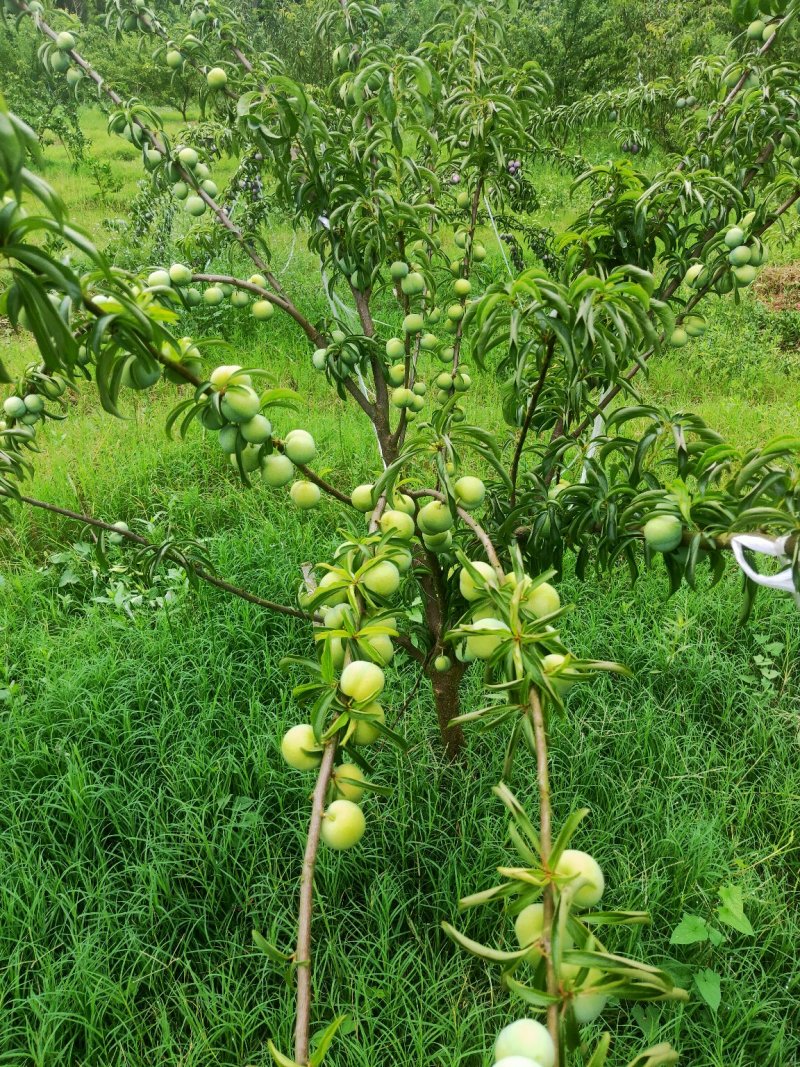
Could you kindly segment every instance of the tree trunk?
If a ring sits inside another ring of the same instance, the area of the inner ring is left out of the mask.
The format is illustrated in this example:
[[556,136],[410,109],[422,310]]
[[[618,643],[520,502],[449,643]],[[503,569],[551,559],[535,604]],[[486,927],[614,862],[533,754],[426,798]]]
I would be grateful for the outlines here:
[[429,673],[440,732],[447,757],[453,762],[461,757],[465,738],[461,725],[452,727],[448,724],[460,714],[460,684],[466,669],[466,664],[455,662],[449,671],[440,672],[431,666]]

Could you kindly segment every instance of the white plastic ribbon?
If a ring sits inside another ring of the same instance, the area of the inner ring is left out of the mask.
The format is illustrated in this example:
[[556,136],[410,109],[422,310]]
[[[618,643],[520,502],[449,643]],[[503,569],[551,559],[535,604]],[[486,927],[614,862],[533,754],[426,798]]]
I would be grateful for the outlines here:
[[795,588],[790,566],[776,574],[761,574],[750,565],[745,556],[745,549],[782,560],[788,559],[787,553],[788,535],[774,540],[763,536],[752,534],[737,534],[731,538],[731,547],[737,563],[750,580],[761,586],[792,593],[800,605],[800,590]]

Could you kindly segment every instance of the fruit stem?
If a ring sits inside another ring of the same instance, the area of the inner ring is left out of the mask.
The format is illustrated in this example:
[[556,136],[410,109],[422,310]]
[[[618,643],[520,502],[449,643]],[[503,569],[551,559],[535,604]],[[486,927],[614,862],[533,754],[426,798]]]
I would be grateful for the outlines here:
[[[529,699],[534,730],[537,768],[537,780],[540,803],[540,834],[542,867],[547,872],[552,845],[551,834],[551,805],[548,760],[547,735],[540,695],[536,687],[531,687]],[[554,917],[554,897],[552,883],[547,883],[543,895],[543,926],[542,941],[546,964],[547,992],[552,996],[557,996],[559,991],[552,954],[552,933]],[[556,1050],[556,1063],[560,1063],[559,1046],[559,1003],[550,1003],[547,1010],[548,1028]]]
[[306,1065],[308,1060],[311,996],[311,945],[314,875],[326,797],[334,765],[337,742],[335,735],[325,747],[312,799],[312,806],[302,870],[298,915],[298,929],[295,959],[297,974],[296,999],[295,1056],[296,1063]]

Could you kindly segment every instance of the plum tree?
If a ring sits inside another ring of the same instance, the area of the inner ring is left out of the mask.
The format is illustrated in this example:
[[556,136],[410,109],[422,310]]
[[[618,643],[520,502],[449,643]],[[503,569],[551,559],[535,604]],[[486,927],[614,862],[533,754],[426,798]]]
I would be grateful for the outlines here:
[[[198,71],[209,136],[170,138],[145,103],[123,101],[80,52],[57,45],[63,12],[48,17],[22,0],[6,0],[22,18],[33,12],[47,70],[78,69],[112,104],[109,128],[136,146],[155,190],[185,205],[183,260],[147,273],[114,272],[83,235],[71,229],[59,199],[27,166],[38,150],[35,135],[0,104],[0,253],[10,278],[0,311],[32,332],[43,361],[11,385],[0,433],[0,506],[23,501],[18,484],[30,471],[39,423],[65,410],[57,379],[95,383],[104,408],[117,415],[127,387],[146,390],[162,379],[187,385],[167,423],[185,433],[198,423],[213,436],[246,486],[257,478],[303,510],[328,497],[340,547],[307,578],[298,606],[275,604],[221,581],[189,556],[179,564],[234,594],[305,621],[319,655],[293,660],[305,678],[295,692],[310,708],[285,758],[317,769],[298,909],[296,1063],[309,1062],[311,906],[317,843],[350,848],[365,831],[364,815],[346,789],[371,789],[363,750],[379,741],[404,747],[376,697],[393,698],[395,649],[428,681],[446,753],[458,757],[467,723],[505,731],[504,779],[526,749],[537,763],[539,829],[504,786],[498,788],[521,845],[525,877],[510,877],[502,893],[541,909],[540,954],[514,948],[505,982],[509,991],[546,1011],[547,1030],[530,1020],[495,1050],[498,1058],[565,1064],[618,966],[584,914],[603,893],[603,872],[591,856],[568,847],[583,814],[576,811],[553,836],[546,725],[563,711],[571,687],[619,665],[574,657],[559,632],[562,605],[557,583],[567,552],[575,556],[578,575],[625,559],[633,572],[658,560],[674,590],[704,562],[719,577],[732,541],[749,529],[772,538],[798,587],[797,441],[787,437],[741,454],[695,416],[654,406],[638,392],[637,379],[668,345],[686,346],[703,331],[700,303],[711,294],[739,299],[765,259],[764,235],[800,200],[798,165],[783,143],[796,127],[798,71],[791,61],[769,65],[769,51],[794,31],[789,3],[764,13],[764,44],[742,33],[729,54],[692,72],[684,89],[679,153],[662,172],[646,173],[648,99],[663,99],[663,86],[620,91],[612,101],[632,158],[587,168],[581,180],[589,204],[557,242],[504,274],[487,265],[501,214],[522,230],[529,220],[524,163],[538,150],[561,160],[566,133],[608,116],[607,95],[565,109],[548,107],[548,78],[532,63],[515,70],[505,57],[503,3],[448,4],[417,50],[405,55],[385,44],[382,8],[350,0],[329,4],[319,21],[338,72],[325,96],[290,80],[274,56],[248,57],[248,37],[225,4],[190,4],[189,27],[126,0],[114,0],[119,28],[155,36],[170,69]],[[280,435],[287,391],[264,386],[253,368],[207,366],[207,348],[176,335],[201,301],[208,317],[228,299],[260,319],[282,312],[323,380],[362,414],[377,445],[361,485],[312,470],[318,447],[305,428]],[[270,190],[270,207],[289,219],[319,261],[320,294],[330,315],[287,292],[261,240],[218,193],[209,166],[224,151],[237,151]],[[668,974],[627,961],[632,995],[643,1000],[684,999]],[[500,387],[504,428],[485,423],[477,382],[489,366]],[[464,678],[481,669],[493,695],[485,707],[461,709]],[[448,927],[458,944],[491,960],[510,960],[506,949],[485,950]],[[54,234],[80,257],[55,256],[47,237]],[[137,535],[89,518],[99,529],[134,543]],[[208,273],[215,252],[236,274]],[[519,959],[531,974],[523,983],[512,965]],[[25,220],[20,211],[23,199],[37,209]],[[746,575],[747,606],[758,586]],[[744,28],[758,11],[737,14]]]

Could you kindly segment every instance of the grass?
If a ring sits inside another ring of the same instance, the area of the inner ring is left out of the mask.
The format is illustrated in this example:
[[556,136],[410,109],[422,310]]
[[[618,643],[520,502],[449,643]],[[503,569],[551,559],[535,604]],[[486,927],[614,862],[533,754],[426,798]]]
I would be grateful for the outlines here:
[[[205,588],[179,597],[169,609],[122,616],[41,568],[49,552],[79,535],[67,522],[23,511],[1,547],[0,622],[4,639],[0,693],[0,950],[8,962],[0,978],[0,1063],[18,1066],[267,1065],[266,1039],[290,1049],[293,1002],[283,973],[252,945],[251,929],[290,950],[310,780],[285,768],[276,753],[282,731],[301,716],[279,661],[308,642],[303,626]],[[568,572],[562,588],[576,606],[565,627],[576,653],[621,659],[635,675],[573,690],[567,716],[553,726],[553,773],[557,819],[581,804],[592,809],[575,842],[596,854],[606,873],[608,906],[650,910],[652,927],[610,933],[608,945],[670,968],[684,980],[706,965],[722,974],[723,1005],[713,1014],[695,994],[686,1007],[612,1008],[603,1020],[615,1034],[613,1064],[622,1064],[648,1044],[671,1039],[690,1067],[782,1067],[800,1060],[795,952],[799,931],[796,827],[800,800],[797,669],[800,623],[791,601],[764,594],[748,627],[738,626],[739,590],[732,572],[721,585],[665,599],[666,575],[657,569],[631,588],[622,572],[580,584]],[[484,1067],[497,1028],[522,1011],[498,985],[498,971],[457,951],[439,930],[444,918],[490,944],[511,945],[511,920],[496,908],[456,916],[458,896],[493,885],[496,865],[511,861],[501,809],[488,790],[499,777],[502,744],[471,735],[465,764],[455,770],[442,762],[428,695],[412,694],[413,674],[400,664],[388,687],[396,715],[411,696],[401,724],[413,747],[408,758],[380,749],[378,779],[396,790],[391,800],[369,799],[365,840],[354,855],[320,854],[315,928],[315,1030],[341,1011],[351,1016],[353,1031],[335,1042],[329,1061],[335,1067]],[[336,513],[327,505],[297,525],[281,493],[243,492],[212,442],[195,430],[186,442],[169,442],[159,430],[175,392],[166,388],[136,399],[127,422],[112,420],[82,397],[67,422],[50,426],[31,491],[109,518],[155,518],[159,529],[205,539],[220,573],[272,598],[291,602],[303,560],[323,560],[335,544]],[[648,388],[655,402],[698,410],[743,448],[785,431],[800,398],[797,375],[770,320],[751,302],[718,302],[705,340],[656,366]],[[264,365],[307,397],[325,466],[347,485],[370,474],[371,441],[363,422],[324,391],[295,332],[277,317],[257,333],[246,316],[204,312],[196,332],[221,332],[248,365]],[[670,945],[670,935],[685,911],[711,917],[721,883],[740,885],[755,936],[734,935],[718,950]],[[47,173],[92,230],[110,210],[87,191],[85,176],[68,174],[55,148]],[[274,257],[307,304],[322,312],[306,252],[279,230]],[[511,785],[532,811],[536,809],[533,761],[522,756]],[[486,379],[469,402],[483,420],[500,405],[494,382]],[[99,159],[118,152],[91,113],[86,119]],[[136,174],[122,147],[119,159],[121,212]],[[8,336],[9,362],[20,367],[31,353]],[[552,186],[547,211],[564,212],[563,187]],[[468,700],[478,700],[478,676],[469,678]],[[304,410],[285,424],[304,424]]]

